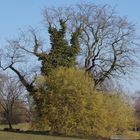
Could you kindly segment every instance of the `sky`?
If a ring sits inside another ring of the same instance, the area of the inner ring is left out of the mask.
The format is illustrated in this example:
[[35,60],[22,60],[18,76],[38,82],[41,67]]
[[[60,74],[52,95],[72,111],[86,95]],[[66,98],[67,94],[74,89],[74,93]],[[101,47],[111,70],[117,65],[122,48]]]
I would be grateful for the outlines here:
[[[72,5],[83,2],[92,2],[96,4],[108,4],[112,6],[114,8],[118,15],[123,16],[127,16],[128,20],[136,24],[137,32],[140,36],[140,0],[1,0],[0,7],[0,47],[4,47],[6,40],[12,38],[16,37],[20,30],[24,29],[30,26],[36,27],[41,25],[43,20],[42,11],[45,7],[50,7],[65,6]],[[140,71],[138,75],[137,73],[134,78],[127,85],[129,89],[140,90]],[[139,80],[134,80],[137,78]],[[127,83],[127,81],[123,81],[125,82]],[[131,86],[132,88],[129,87]]]

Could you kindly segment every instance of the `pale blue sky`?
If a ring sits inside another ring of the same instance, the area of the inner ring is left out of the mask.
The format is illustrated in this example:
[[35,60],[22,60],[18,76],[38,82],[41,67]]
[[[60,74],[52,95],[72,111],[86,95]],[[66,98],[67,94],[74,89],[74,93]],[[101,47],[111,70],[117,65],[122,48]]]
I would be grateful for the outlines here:
[[[0,7],[0,47],[3,47],[6,39],[12,38],[17,35],[20,29],[27,28],[25,27],[31,26],[35,27],[41,24],[42,19],[42,9],[45,7],[60,6],[73,5],[77,3],[86,2],[92,2],[96,4],[108,4],[112,6],[117,11],[118,15],[127,17],[129,21],[131,21],[137,25],[137,32],[140,36],[140,0],[1,0]],[[137,78],[138,76],[139,81],[135,81],[132,85],[132,86],[135,90],[140,89],[139,87],[140,83],[140,75],[136,76]]]

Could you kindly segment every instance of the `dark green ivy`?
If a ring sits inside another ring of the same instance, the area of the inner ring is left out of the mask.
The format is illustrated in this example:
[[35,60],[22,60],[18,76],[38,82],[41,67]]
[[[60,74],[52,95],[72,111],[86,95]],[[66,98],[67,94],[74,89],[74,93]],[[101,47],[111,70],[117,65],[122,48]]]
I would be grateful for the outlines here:
[[41,71],[42,75],[48,75],[51,70],[60,66],[67,67],[74,67],[76,63],[76,57],[80,51],[79,37],[81,34],[81,29],[80,27],[75,30],[71,35],[70,43],[66,38],[66,29],[67,31],[66,23],[62,20],[60,20],[60,29],[58,30],[50,25],[48,31],[50,35],[51,49],[49,53],[47,54],[45,53],[38,56],[39,60],[43,61],[42,62],[42,64]]

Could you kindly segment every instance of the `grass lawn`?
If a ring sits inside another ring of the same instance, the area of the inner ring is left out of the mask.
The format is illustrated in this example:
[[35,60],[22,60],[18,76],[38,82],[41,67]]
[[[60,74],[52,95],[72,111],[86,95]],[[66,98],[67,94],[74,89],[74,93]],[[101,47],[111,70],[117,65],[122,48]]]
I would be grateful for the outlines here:
[[[0,140],[86,140],[84,139],[75,138],[69,137],[59,137],[55,136],[39,135],[31,134],[11,132],[4,131],[0,131]],[[26,123],[21,124],[13,125],[13,128],[19,128],[21,130],[25,130],[23,131],[29,130],[31,129],[30,124]],[[125,133],[125,137],[133,139],[134,138],[140,139],[140,136],[138,132],[130,131],[129,133],[128,131],[126,135]],[[7,128],[9,126],[7,125],[0,125],[0,130],[3,130],[3,128]]]
[[[28,134],[22,134],[10,132],[2,132],[1,130],[0,135],[0,140],[80,140],[82,139],[74,138],[61,137],[47,136],[36,135]],[[84,140],[83,138],[82,140]]]
[[[12,132],[8,132],[0,131],[0,140],[80,140],[82,139],[74,138],[63,137],[47,136],[30,134],[16,133]],[[20,128],[20,130],[25,130],[25,131],[30,129],[30,125],[28,123],[25,123],[21,124],[13,125],[13,128]],[[3,130],[4,128],[8,128],[8,125],[0,125],[0,129]],[[82,140],[84,140],[83,138]]]

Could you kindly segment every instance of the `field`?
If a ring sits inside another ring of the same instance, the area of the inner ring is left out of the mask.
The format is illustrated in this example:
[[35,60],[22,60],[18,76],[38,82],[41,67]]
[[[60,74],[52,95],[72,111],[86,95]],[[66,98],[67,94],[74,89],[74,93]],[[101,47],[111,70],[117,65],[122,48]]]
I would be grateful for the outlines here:
[[61,137],[47,136],[36,135],[26,134],[21,134],[10,132],[0,132],[0,140],[80,140],[82,139],[75,138],[71,138]]

